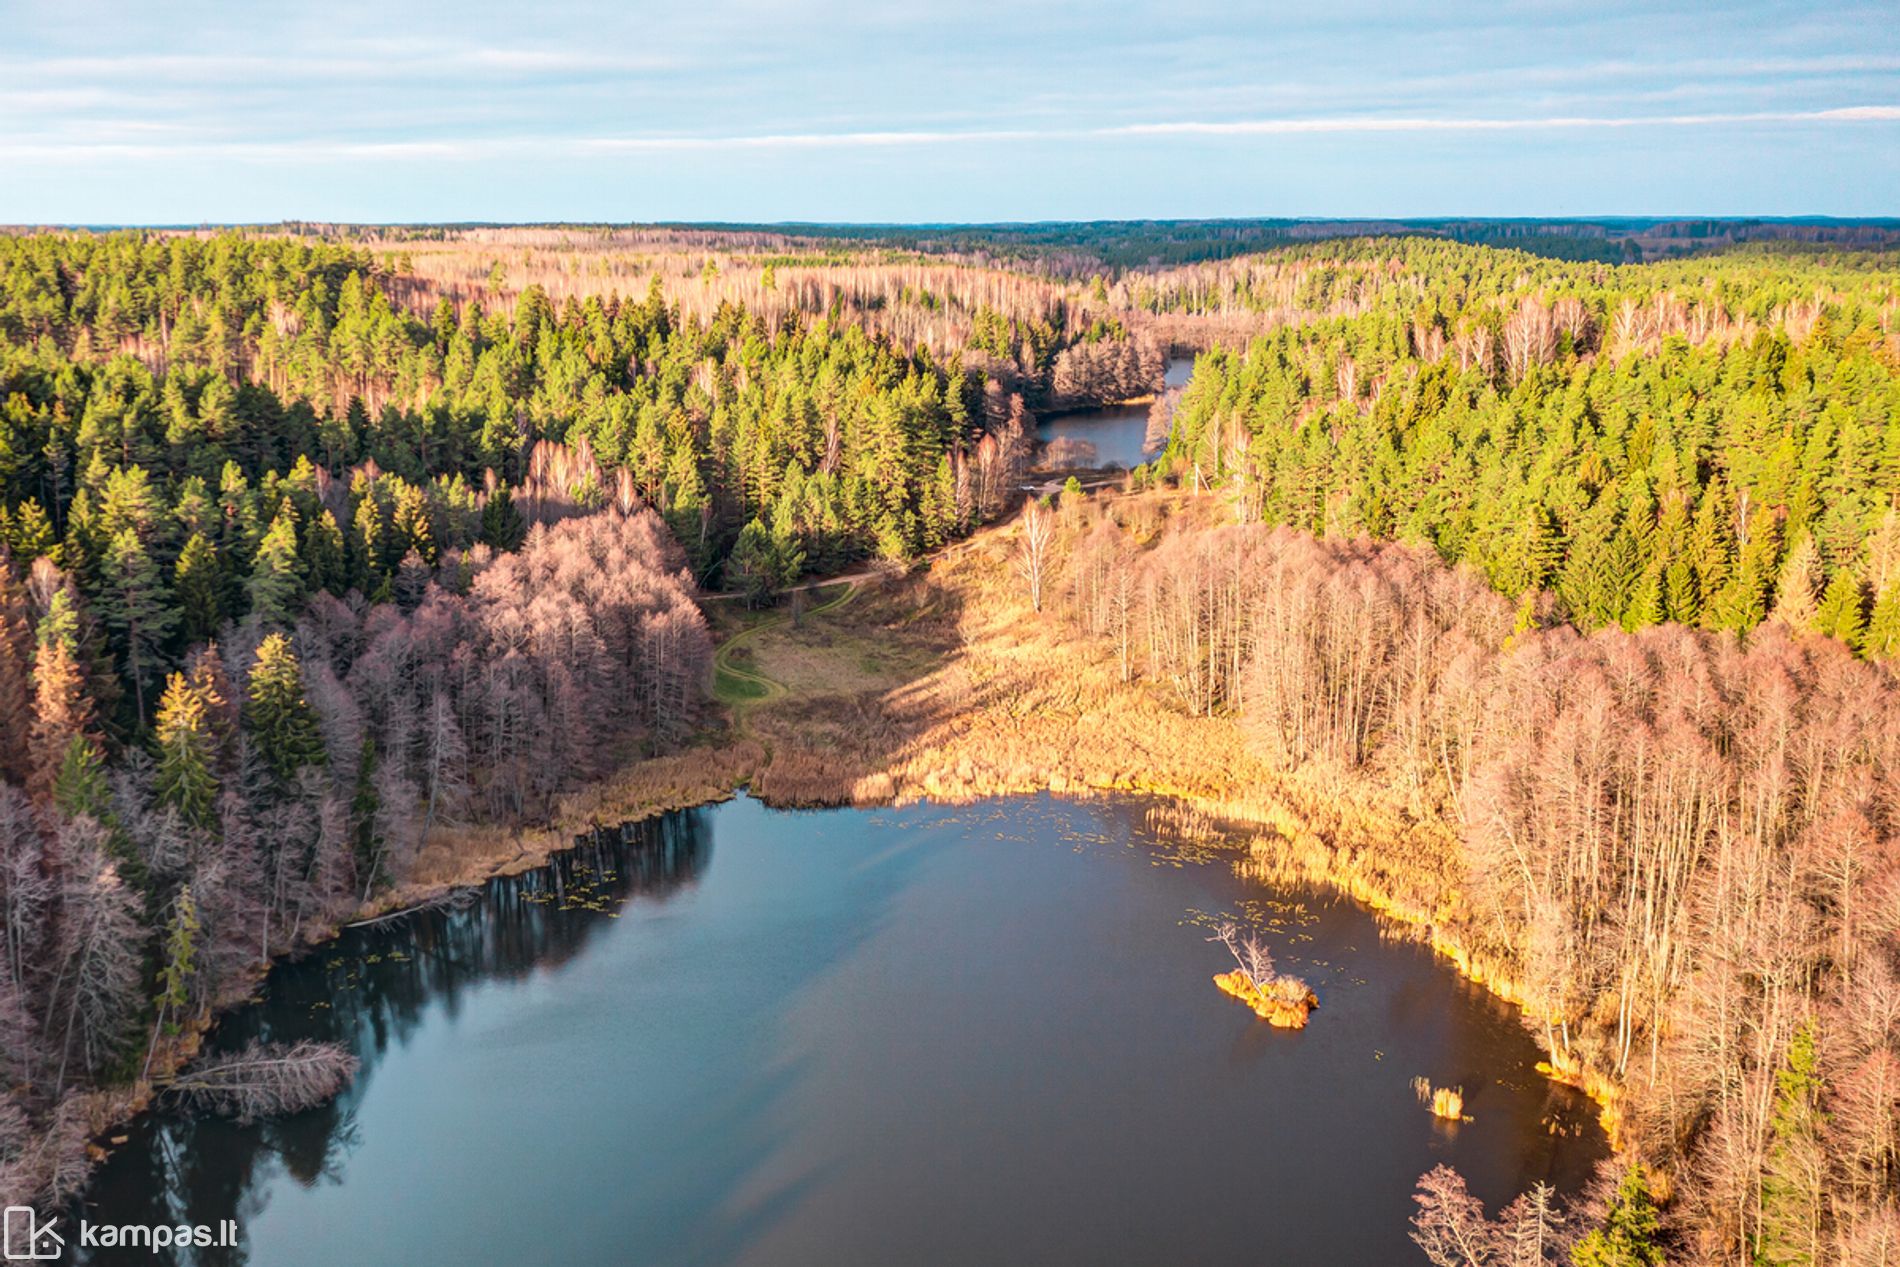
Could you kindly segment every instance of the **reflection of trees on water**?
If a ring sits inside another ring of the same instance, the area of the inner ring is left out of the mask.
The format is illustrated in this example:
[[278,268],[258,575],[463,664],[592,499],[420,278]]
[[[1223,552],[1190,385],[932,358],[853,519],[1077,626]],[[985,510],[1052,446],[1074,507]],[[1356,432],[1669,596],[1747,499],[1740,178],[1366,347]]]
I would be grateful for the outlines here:
[[[329,1176],[356,1144],[355,1112],[383,1053],[415,1031],[434,1004],[456,1015],[465,989],[488,980],[513,980],[572,959],[627,900],[660,901],[695,881],[711,860],[711,837],[705,812],[689,810],[593,833],[543,868],[489,881],[478,901],[461,910],[423,910],[379,926],[349,930],[296,963],[280,965],[269,976],[262,1001],[222,1021],[209,1046],[226,1051],[254,1039],[288,1042],[307,1037],[340,1043],[358,1054],[362,1066],[352,1086],[332,1103],[291,1117],[243,1126],[226,1120],[159,1114],[141,1119],[89,1188],[83,1211],[94,1223],[213,1224],[233,1217],[246,1224],[264,1205],[257,1181],[270,1178],[272,1158],[296,1181],[310,1186]],[[144,1262],[219,1265],[243,1263],[246,1253],[214,1249],[137,1255]]]

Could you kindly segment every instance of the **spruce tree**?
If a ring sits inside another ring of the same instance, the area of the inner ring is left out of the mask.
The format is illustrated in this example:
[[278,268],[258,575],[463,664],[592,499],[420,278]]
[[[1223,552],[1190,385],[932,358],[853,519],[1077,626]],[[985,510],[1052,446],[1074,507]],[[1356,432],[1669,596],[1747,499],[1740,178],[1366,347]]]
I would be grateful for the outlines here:
[[1632,1163],[1624,1173],[1612,1198],[1603,1223],[1581,1239],[1573,1250],[1572,1260],[1575,1267],[1659,1267],[1665,1261],[1658,1242],[1660,1220],[1650,1192],[1645,1171],[1641,1163]]
[[159,992],[156,1002],[161,1023],[169,1019],[172,1032],[177,1032],[178,1020],[189,1006],[198,974],[197,957],[202,928],[191,886],[187,884],[181,887],[173,902],[172,916],[164,947],[164,961],[157,977]]
[[1780,554],[1780,532],[1778,524],[1770,513],[1758,510],[1750,519],[1747,543],[1740,550],[1739,562],[1732,581],[1719,592],[1715,601],[1705,612],[1705,619],[1713,616],[1713,627],[1743,632],[1759,623],[1767,611],[1767,600],[1774,586]]
[[481,540],[496,551],[508,551],[517,549],[525,536],[525,525],[518,510],[514,506],[512,492],[506,484],[498,484],[488,495],[483,505],[481,519]]
[[1862,650],[1872,659],[1890,659],[1900,656],[1900,580],[1887,586],[1878,596],[1863,639]]
[[178,611],[180,640],[188,647],[209,639],[215,635],[223,617],[221,593],[223,587],[216,547],[203,535],[194,532],[186,542],[174,567],[174,596]]
[[310,522],[303,541],[302,568],[306,586],[310,591],[325,590],[340,592],[347,588],[347,574],[343,534],[332,512],[324,508]]
[[109,817],[110,793],[101,756],[97,744],[84,734],[73,734],[62,753],[52,784],[52,800],[60,811],[68,817],[87,815],[103,823]]
[[145,723],[147,687],[153,684],[163,665],[163,650],[175,618],[157,568],[138,533],[129,526],[118,532],[108,545],[103,563],[104,584],[99,608],[120,649],[126,679],[132,684],[140,726]]
[[95,746],[95,713],[78,658],[79,646],[78,623],[68,590],[57,590],[36,629],[37,643],[33,668],[34,714],[29,750],[30,789],[41,796],[53,795],[57,780],[76,739]]
[[1665,619],[1664,580],[1662,567],[1653,565],[1643,571],[1636,582],[1621,622],[1623,629],[1632,631],[1659,623]]
[[322,763],[324,752],[315,714],[305,696],[301,669],[287,636],[280,632],[269,634],[259,646],[248,680],[244,724],[264,762],[281,783],[289,783],[301,769]]
[[755,519],[745,524],[728,559],[726,570],[726,584],[743,596],[749,606],[758,607],[769,603],[782,585],[782,564],[779,556],[778,541],[773,532],[761,520]]
[[30,736],[32,728],[32,670],[33,644],[27,591],[4,548],[0,546],[0,777],[24,785],[30,775]]
[[1811,536],[1803,535],[1790,549],[1782,567],[1772,615],[1797,631],[1807,631],[1816,627],[1820,564],[1818,551]]
[[1815,1024],[1809,1019],[1796,1030],[1790,1041],[1784,1065],[1776,1074],[1776,1095],[1770,1122],[1770,1140],[1761,1183],[1761,1224],[1754,1258],[1763,1267],[1811,1267],[1821,1261],[1821,1220],[1826,1200],[1827,1160],[1821,1137],[1825,1117],[1819,1106],[1822,1089]]
[[50,554],[58,543],[50,519],[37,500],[28,498],[15,508],[6,529],[5,540],[17,558],[23,562]]
[[359,752],[355,783],[350,806],[352,844],[359,875],[364,878],[364,896],[387,879],[385,854],[377,845],[376,819],[381,805],[376,783],[377,753],[374,737],[365,737]]
[[1815,622],[1820,632],[1837,638],[1856,651],[1862,647],[1865,624],[1864,596],[1859,578],[1848,568],[1839,568],[1825,589]]
[[247,587],[250,610],[267,625],[287,625],[293,616],[300,589],[297,565],[297,543],[291,510],[286,506],[273,521],[258,548]]
[[184,673],[172,673],[155,721],[154,744],[158,753],[153,787],[159,803],[176,809],[187,822],[207,829],[215,825],[218,785],[213,769],[216,750],[207,701]]

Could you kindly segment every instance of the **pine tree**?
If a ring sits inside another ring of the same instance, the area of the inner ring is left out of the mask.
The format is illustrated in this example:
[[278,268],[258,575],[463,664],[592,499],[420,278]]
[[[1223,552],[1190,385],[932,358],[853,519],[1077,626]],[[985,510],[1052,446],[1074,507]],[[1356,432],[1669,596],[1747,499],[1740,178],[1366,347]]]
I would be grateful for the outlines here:
[[248,680],[244,724],[265,764],[281,783],[290,783],[301,769],[322,763],[324,752],[315,714],[305,696],[301,669],[287,636],[280,632],[268,635],[259,646]]
[[153,740],[158,754],[153,788],[159,803],[176,809],[187,822],[207,829],[215,825],[218,783],[213,772],[216,749],[207,702],[184,673],[172,673],[159,707]]

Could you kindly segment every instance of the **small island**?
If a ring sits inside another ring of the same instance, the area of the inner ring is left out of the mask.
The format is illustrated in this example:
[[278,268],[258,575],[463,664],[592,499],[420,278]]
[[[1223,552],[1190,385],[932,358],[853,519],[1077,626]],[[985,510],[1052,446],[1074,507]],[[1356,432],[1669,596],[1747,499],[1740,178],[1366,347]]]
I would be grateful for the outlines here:
[[1251,933],[1243,937],[1234,923],[1226,922],[1217,927],[1211,941],[1218,941],[1228,949],[1236,961],[1237,969],[1214,975],[1213,982],[1224,992],[1246,1004],[1262,1019],[1277,1027],[1293,1029],[1304,1029],[1311,1012],[1318,1006],[1318,998],[1302,978],[1276,972],[1271,955],[1265,944]]

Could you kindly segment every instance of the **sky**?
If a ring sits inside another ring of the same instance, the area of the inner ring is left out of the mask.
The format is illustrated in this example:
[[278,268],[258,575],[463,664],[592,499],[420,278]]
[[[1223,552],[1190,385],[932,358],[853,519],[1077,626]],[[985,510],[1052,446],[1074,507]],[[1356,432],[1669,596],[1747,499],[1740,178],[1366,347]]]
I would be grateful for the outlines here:
[[917,222],[1252,216],[1900,215],[1900,0],[1826,3],[1569,0],[1373,0],[955,3],[950,0],[423,0],[105,2],[101,0],[0,0],[0,223],[130,224],[279,221],[658,220]]

